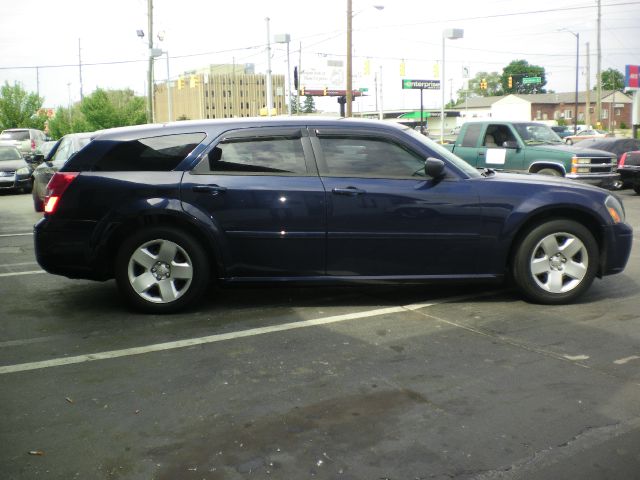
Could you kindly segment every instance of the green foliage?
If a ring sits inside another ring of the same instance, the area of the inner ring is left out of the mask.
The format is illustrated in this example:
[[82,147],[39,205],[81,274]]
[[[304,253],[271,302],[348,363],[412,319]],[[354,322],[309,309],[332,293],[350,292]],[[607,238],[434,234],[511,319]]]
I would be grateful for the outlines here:
[[620,90],[624,88],[624,74],[621,72],[613,68],[610,68],[606,70],[601,72],[601,88],[604,90]]
[[[547,84],[545,71],[544,67],[529,64],[526,60],[514,60],[504,68],[500,78],[502,89],[505,94],[527,94],[546,93],[544,86]],[[541,77],[541,83],[537,84],[523,84],[522,79],[526,77]],[[512,88],[508,88],[508,78],[512,76]]]
[[107,90],[97,89],[97,90],[70,108],[59,107],[56,112],[56,116],[49,122],[49,129],[52,136],[57,139],[68,133],[92,131],[109,128],[141,124],[146,123],[146,107],[144,98],[135,96],[133,90]]
[[[457,93],[459,99],[457,103],[464,101],[465,95],[472,97],[476,97],[481,96],[485,97],[490,96],[497,96],[502,95],[502,90],[500,82],[500,75],[496,72],[489,73],[484,71],[482,72],[478,72],[473,78],[469,80],[469,85],[468,92],[461,88]],[[481,89],[480,86],[482,80],[487,81],[487,89]]]
[[305,98],[304,104],[302,107],[302,112],[307,113],[314,113],[316,112],[315,103],[313,96],[309,95],[308,94]]
[[7,82],[0,88],[0,129],[15,128],[32,128],[43,129],[46,120],[46,116],[37,114],[38,110],[42,107],[43,99],[35,93],[29,93],[22,88],[17,82],[12,85]]

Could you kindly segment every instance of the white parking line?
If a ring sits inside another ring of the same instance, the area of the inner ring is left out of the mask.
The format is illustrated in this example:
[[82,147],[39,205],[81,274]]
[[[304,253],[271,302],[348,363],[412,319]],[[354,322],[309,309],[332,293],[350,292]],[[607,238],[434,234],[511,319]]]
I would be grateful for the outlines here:
[[44,270],[37,270],[35,271],[15,272],[8,273],[4,273],[0,274],[0,277],[7,277],[25,275],[39,274],[46,273]]
[[0,237],[5,237],[24,236],[29,236],[33,235],[33,232],[28,232],[30,233],[18,233],[4,234],[0,234]]
[[[254,336],[297,329],[324,325],[352,320],[368,318],[384,315],[413,311],[431,306],[438,303],[424,303],[384,308],[289,323],[245,330],[196,338],[124,349],[70,357],[52,359],[43,361],[4,366],[0,367],[0,375],[5,374],[89,362],[143,354],[148,353],[169,350]],[[442,299],[439,303],[449,302],[463,297]],[[470,296],[465,298],[476,297],[477,295]]]

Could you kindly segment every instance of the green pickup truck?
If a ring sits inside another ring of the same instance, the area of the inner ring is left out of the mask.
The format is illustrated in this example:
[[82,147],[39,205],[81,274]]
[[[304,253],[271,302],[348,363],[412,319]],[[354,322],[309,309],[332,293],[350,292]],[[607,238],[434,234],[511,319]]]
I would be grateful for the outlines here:
[[574,179],[605,188],[613,188],[619,184],[620,178],[617,172],[617,157],[609,152],[580,148],[566,145],[549,127],[541,123],[525,122],[478,121],[463,124],[455,143],[443,145],[475,168],[490,168],[496,170],[544,174]]

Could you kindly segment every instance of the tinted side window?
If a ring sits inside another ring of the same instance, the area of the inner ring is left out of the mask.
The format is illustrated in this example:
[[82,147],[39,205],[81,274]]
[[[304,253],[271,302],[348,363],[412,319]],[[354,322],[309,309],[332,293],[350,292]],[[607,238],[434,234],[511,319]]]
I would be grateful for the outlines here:
[[463,139],[462,139],[461,147],[476,147],[480,133],[482,128],[482,124],[471,124],[467,126],[466,132]]
[[[218,144],[209,154],[209,171],[223,173],[261,173],[308,174],[302,145],[300,138],[270,137],[263,137],[259,138],[251,137],[252,138],[232,139]],[[201,168],[197,170],[202,173]]]
[[[103,149],[104,153],[93,166],[92,170],[97,171],[171,171],[199,144],[205,139],[205,133],[189,133],[143,138],[124,142],[116,141],[109,147]],[[101,141],[100,143],[106,143],[109,141]]]
[[425,160],[416,154],[395,143],[381,139],[350,137],[318,137],[323,151],[325,166],[325,174],[335,176],[374,177],[384,178],[395,177],[424,176],[424,168]]

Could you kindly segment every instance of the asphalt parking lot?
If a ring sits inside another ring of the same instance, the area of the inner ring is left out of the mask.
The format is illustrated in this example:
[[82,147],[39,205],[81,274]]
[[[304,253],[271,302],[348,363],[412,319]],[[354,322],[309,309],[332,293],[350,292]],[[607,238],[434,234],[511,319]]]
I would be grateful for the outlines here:
[[126,309],[113,283],[70,280],[43,273],[35,261],[31,228],[41,215],[33,211],[30,195],[0,194],[0,476],[4,479],[234,479],[257,478],[296,479],[640,479],[640,241],[640,197],[628,190],[620,192],[636,241],[625,273],[597,280],[579,304],[555,307],[528,304],[508,289],[477,285],[449,286],[211,288],[209,299],[189,313],[169,316],[138,315]]

